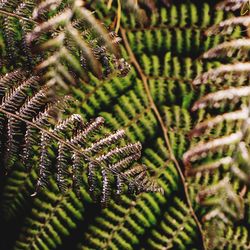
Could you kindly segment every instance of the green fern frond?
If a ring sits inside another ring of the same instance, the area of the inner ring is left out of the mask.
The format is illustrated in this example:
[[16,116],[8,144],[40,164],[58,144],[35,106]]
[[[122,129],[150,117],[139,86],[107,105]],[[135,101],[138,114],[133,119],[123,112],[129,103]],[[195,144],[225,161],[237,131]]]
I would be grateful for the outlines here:
[[160,225],[158,225],[156,229],[153,229],[147,242],[150,249],[173,249],[177,247],[179,249],[189,249],[189,247],[192,243],[196,235],[195,223],[186,205],[178,198],[174,198],[173,206],[172,204],[163,215],[163,219],[161,221]]
[[104,210],[96,219],[92,226],[90,225],[85,235],[85,242],[78,248],[83,249],[95,248],[93,249],[106,249],[110,248],[119,249],[133,249],[133,246],[138,245],[140,236],[144,233],[147,228],[150,228],[157,223],[157,219],[162,208],[167,202],[166,198],[170,196],[173,191],[178,189],[178,176],[173,164],[168,158],[165,147],[162,140],[158,138],[158,142],[155,149],[147,149],[145,153],[147,157],[143,158],[143,162],[148,165],[149,169],[154,170],[156,176],[163,188],[165,196],[158,194],[154,195],[148,194],[142,194],[135,199],[130,199],[127,197],[122,196],[120,204],[115,203],[111,203],[110,207]]
[[[24,227],[23,228],[19,239],[16,243],[14,249],[54,249],[58,245],[62,244],[62,237],[69,235],[71,230],[77,226],[77,222],[83,219],[84,210],[85,210],[84,206],[72,191],[68,192],[64,195],[58,193],[58,189],[54,182],[50,182],[49,186],[51,190],[46,192],[41,193],[41,196],[36,198],[33,202],[34,206],[31,213],[30,217],[26,218]],[[86,199],[86,194],[80,192],[80,197]]]

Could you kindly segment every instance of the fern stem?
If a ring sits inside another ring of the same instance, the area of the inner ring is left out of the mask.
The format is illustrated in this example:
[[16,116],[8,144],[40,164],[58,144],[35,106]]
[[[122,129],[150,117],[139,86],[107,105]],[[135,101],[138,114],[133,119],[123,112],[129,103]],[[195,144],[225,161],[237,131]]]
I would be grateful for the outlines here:
[[6,11],[2,10],[0,10],[0,14],[7,16],[11,16],[16,18],[18,19],[22,19],[22,20],[36,24],[37,24],[37,22],[29,18],[24,17],[20,15]]
[[158,26],[150,26],[145,28],[145,27],[126,28],[126,31],[136,32],[141,31],[145,31],[145,30],[149,31],[162,30],[167,30],[165,29],[172,30],[178,29],[183,30],[187,30],[187,28],[193,30],[198,30],[202,32],[206,31],[207,29],[207,27],[201,28],[202,27],[192,26],[188,27],[184,26],[175,26],[163,24],[162,24]]
[[187,183],[183,174],[180,166],[173,152],[168,136],[168,129],[164,124],[163,120],[157,107],[152,97],[148,84],[148,79],[146,75],[145,75],[136,58],[130,46],[126,35],[126,31],[124,28],[120,27],[121,36],[123,40],[124,44],[129,56],[130,56],[131,62],[135,67],[138,72],[138,73],[142,80],[147,96],[152,108],[161,127],[164,136],[165,142],[169,151],[170,155],[170,159],[174,162],[181,179],[181,181],[183,185],[185,195],[189,208],[191,214],[194,219],[200,233],[201,237],[202,244],[202,248],[205,250],[206,248],[204,239],[204,235],[202,227],[198,219],[192,206],[191,200],[188,193],[188,188]]
[[[0,112],[1,112],[9,116],[24,122],[25,123],[38,129],[56,140],[71,149],[75,152],[83,156],[85,160],[88,160],[88,162],[92,162],[94,163],[99,162],[94,159],[92,159],[88,156],[86,154],[87,150],[86,149],[80,150],[76,147],[68,142],[64,140],[55,134],[50,131],[47,130],[36,124],[17,115],[7,111],[0,107]],[[107,169],[113,173],[115,175],[120,175],[123,179],[131,181],[132,178],[131,177],[127,177],[124,173],[119,173],[121,172],[114,170],[116,169],[108,168],[107,166]],[[138,185],[139,185],[139,181],[138,183],[135,179],[134,182],[134,183]]]
[[137,199],[138,201],[142,196],[143,193],[139,193],[141,194],[137,195],[136,200],[132,200],[129,207],[127,208],[126,213],[126,214],[119,223],[119,224],[115,226],[109,234],[109,236],[107,240],[105,242],[103,246],[103,249],[108,249],[108,247],[112,241],[112,239],[115,233],[119,231],[123,227],[126,222],[127,218],[130,216],[132,209],[134,209],[137,203]]
[[34,238],[30,237],[29,237],[27,242],[28,244],[34,247],[34,245],[36,242],[36,241],[40,239],[40,235],[42,235],[42,234],[46,228],[50,221],[55,215],[57,211],[60,207],[62,202],[69,193],[70,191],[69,189],[64,195],[60,195],[57,199],[57,200],[53,205],[54,209],[48,214],[38,233],[34,235]]
[[1,112],[11,117],[13,117],[19,120],[24,122],[29,125],[34,127],[47,134],[51,137],[55,139],[61,143],[65,145],[71,149],[75,152],[76,152],[84,156],[85,157],[87,157],[84,153],[77,148],[66,141],[65,141],[58,136],[51,132],[43,128],[36,124],[21,117],[16,114],[14,114],[5,110],[0,107],[0,112]]

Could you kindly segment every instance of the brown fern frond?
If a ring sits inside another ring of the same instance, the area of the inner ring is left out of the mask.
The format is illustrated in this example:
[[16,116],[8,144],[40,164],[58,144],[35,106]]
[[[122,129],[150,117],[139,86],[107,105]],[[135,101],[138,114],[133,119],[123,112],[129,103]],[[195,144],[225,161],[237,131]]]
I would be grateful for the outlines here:
[[[34,155],[39,156],[38,177],[36,188],[33,196],[42,189],[47,186],[49,178],[55,174],[58,188],[63,192],[73,187],[78,194],[82,184],[83,172],[88,169],[88,173],[89,189],[94,198],[100,196],[101,202],[105,207],[111,196],[114,180],[116,180],[117,189],[116,193],[121,194],[124,189],[124,184],[133,186],[133,192],[152,191],[162,191],[162,189],[152,180],[146,175],[146,167],[136,167],[132,164],[141,157],[141,145],[139,142],[126,144],[124,130],[120,130],[104,135],[99,133],[100,127],[104,125],[104,119],[99,117],[89,122],[85,123],[80,115],[74,114],[65,118],[61,115],[71,100],[67,97],[55,100],[51,96],[50,88],[46,86],[42,86],[40,77],[23,74],[22,75],[19,70],[0,78],[1,87],[3,97],[0,104],[0,113],[1,129],[2,135],[1,140],[3,148],[2,153],[4,154],[3,163],[8,171],[23,153],[23,161],[28,167],[32,166],[33,158]],[[102,178],[101,191],[99,181]],[[2,132],[7,131],[7,134]]]
[[233,161],[232,157],[228,156],[221,158],[218,160],[217,160],[207,163],[197,166],[199,167],[188,168],[188,170],[186,172],[187,175],[195,175],[197,173],[211,172],[217,169],[222,166],[228,165],[232,163],[233,163]]
[[247,108],[248,107],[244,107],[240,110],[238,110],[233,112],[229,112],[224,114],[209,118],[199,123],[190,131],[189,136],[191,137],[195,137],[199,136],[210,130],[218,124],[222,123],[226,121],[226,122],[242,120],[246,120],[248,118],[249,112]]
[[8,73],[0,78],[0,97],[2,98],[5,94],[6,91],[10,88],[15,86],[15,84],[25,79],[27,75],[26,72],[21,70],[22,69],[18,69],[12,72]]
[[238,78],[243,76],[244,77],[248,78],[249,77],[250,67],[250,63],[248,62],[237,62],[239,63],[232,64],[222,65],[217,68],[213,69],[210,70],[196,77],[193,82],[193,85],[198,85],[207,83],[214,82],[218,84],[228,79],[234,81],[232,80],[237,80]]
[[231,34],[236,26],[241,26],[248,27],[250,23],[250,17],[248,16],[241,16],[239,17],[234,17],[221,22],[220,23],[213,26],[206,30],[206,34],[207,36],[219,34],[223,34],[223,35],[227,34]]
[[221,10],[231,11],[235,11],[243,7],[244,5],[249,4],[249,0],[225,0],[221,2],[216,5],[216,9]]
[[[71,70],[79,77],[87,81],[88,79],[87,73],[90,69],[99,79],[107,76],[112,73],[116,74],[121,77],[127,75],[130,69],[129,64],[122,58],[120,58],[118,47],[117,45],[120,39],[114,33],[109,31],[100,23],[94,18],[93,14],[82,6],[82,1],[75,0],[60,9],[60,5],[61,0],[55,1],[48,0],[43,2],[33,11],[33,18],[40,20],[39,15],[45,16],[52,7],[61,10],[56,14],[48,19],[41,18],[41,22],[37,23],[35,28],[26,36],[27,43],[31,45],[34,44],[33,48],[44,54],[44,59],[40,62],[36,68],[39,72],[43,72],[45,81],[50,85],[59,84],[67,89],[67,83],[75,84],[74,75]],[[50,37],[44,43],[43,34]]]
[[233,133],[227,136],[213,140],[210,141],[205,143],[202,142],[196,146],[187,151],[183,156],[183,160],[185,165],[189,166],[191,161],[196,161],[201,158],[205,158],[207,156],[208,152],[214,151],[218,149],[220,147],[230,146],[231,145],[240,142],[243,137],[243,135],[241,131],[238,132],[234,133]]
[[16,87],[12,88],[7,92],[2,100],[2,102],[1,107],[6,110],[12,112],[16,111],[24,102],[27,96],[29,90],[30,91],[34,91],[39,85],[39,81],[38,83],[39,77],[37,76],[31,76],[31,77]]
[[[231,41],[224,42],[213,48],[212,48],[203,54],[203,58],[207,58],[224,57],[230,57],[235,56],[240,58],[241,60],[243,56],[248,56],[248,54],[250,47],[250,39],[246,38],[242,38],[244,39],[239,39]],[[236,53],[237,51],[237,55]]]
[[36,20],[40,21],[41,19],[43,20],[44,15],[49,12],[49,11],[54,10],[61,4],[61,1],[59,0],[47,0],[42,2],[37,6],[36,7],[33,11],[33,15],[32,16],[34,20]]
[[158,183],[154,181],[149,179],[146,172],[146,166],[144,165],[136,165],[130,169],[126,170],[122,176],[124,177],[131,178],[133,179],[132,183],[131,183],[137,192],[144,192],[142,191],[151,192],[159,192],[163,193],[163,192],[162,188],[159,188]]
[[[235,220],[239,220],[243,218],[244,214],[244,201],[240,196],[235,193],[228,177],[226,177],[219,182],[211,186],[207,187],[200,191],[197,197],[197,201],[202,204],[209,203],[209,205],[214,207],[214,209],[204,216],[203,219],[204,221],[209,220],[216,217],[223,220],[226,224],[230,223],[230,217]],[[216,196],[216,198],[210,199],[208,198],[212,196]]]
[[244,97],[248,97],[250,94],[250,86],[242,86],[244,87],[240,87],[234,88],[234,87],[224,90],[216,91],[218,92],[208,94],[200,99],[201,100],[196,101],[192,108],[192,111],[195,111],[199,109],[203,109],[207,107],[208,106],[210,106],[218,108],[222,102],[230,101],[235,103]]
[[65,98],[67,99],[60,99],[54,102],[48,103],[47,104],[43,111],[44,112],[39,112],[37,116],[33,116],[31,121],[33,122],[31,124],[27,122],[26,129],[24,139],[25,142],[23,147],[23,160],[26,164],[27,167],[30,167],[30,163],[32,160],[32,156],[34,152],[33,149],[34,146],[37,145],[37,136],[40,132],[40,128],[44,128],[48,127],[52,124],[54,124],[58,120],[58,116],[60,112],[60,110],[62,110],[67,107],[67,102],[71,99],[67,97]]
[[[230,224],[234,220],[239,220],[243,218],[244,214],[244,203],[239,190],[243,186],[250,183],[250,178],[249,163],[250,159],[249,142],[250,137],[249,122],[250,115],[249,97],[250,93],[249,82],[250,70],[249,55],[250,43],[248,38],[243,38],[230,41],[226,41],[209,50],[201,56],[204,59],[209,59],[223,57],[228,64],[223,64],[204,73],[196,77],[193,82],[194,86],[205,84],[211,84],[213,91],[212,93],[208,93],[195,102],[191,111],[203,111],[203,117],[189,134],[190,138],[198,137],[198,143],[191,144],[190,148],[183,156],[183,160],[187,176],[194,176],[202,178],[206,178],[215,172],[223,180],[213,183],[207,187],[200,186],[197,190],[197,202],[209,208],[208,212],[203,216],[203,221],[212,221],[217,220],[223,224]],[[232,32],[236,26],[244,26],[248,28],[250,21],[249,15],[246,16],[234,17],[213,26],[206,31],[206,35],[228,34]],[[242,7],[247,1],[226,0],[216,6],[217,8],[229,10],[235,10]],[[210,132],[210,137],[205,135]],[[236,58],[237,62],[232,63]],[[214,84],[217,89],[214,91]]]
[[47,21],[44,22],[35,27],[33,31],[31,33],[27,34],[27,36],[26,38],[28,43],[30,43],[37,39],[38,38],[44,33],[51,31],[55,31],[58,27],[62,26],[62,27],[64,26],[71,20],[72,16],[72,12],[70,8],[66,8],[63,12],[59,13],[55,16],[54,16]]
[[[91,12],[84,7],[83,1],[75,0],[66,3],[60,0],[48,0],[40,1],[38,5],[34,0],[16,1],[8,1],[10,2],[1,1],[0,9],[4,12],[4,34],[8,52],[6,61],[10,66],[14,63],[28,66],[36,69],[36,74],[42,75],[44,81],[48,86],[57,85],[66,89],[69,85],[76,84],[81,79],[88,82],[90,72],[100,79],[104,78],[112,74],[122,77],[126,76],[130,70],[130,66],[120,55],[118,44],[121,39],[97,20]],[[20,34],[16,31],[20,29]]]

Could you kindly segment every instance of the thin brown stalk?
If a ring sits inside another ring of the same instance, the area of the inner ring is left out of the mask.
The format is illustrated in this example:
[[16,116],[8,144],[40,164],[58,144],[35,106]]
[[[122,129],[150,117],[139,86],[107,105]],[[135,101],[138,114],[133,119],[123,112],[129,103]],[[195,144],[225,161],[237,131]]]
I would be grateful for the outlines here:
[[18,19],[22,19],[22,20],[36,24],[37,24],[37,22],[30,18],[27,18],[22,16],[15,13],[7,12],[9,11],[0,10],[0,14],[7,16],[11,16],[14,17]]
[[0,107],[0,112],[1,112],[7,115],[15,118],[33,127],[34,127],[47,134],[54,139],[70,148],[71,149],[75,152],[76,152],[84,156],[86,156],[83,152],[76,147],[72,145],[55,134],[53,132],[49,131],[34,123],[19,116],[19,115],[9,112],[5,110]]
[[204,241],[204,235],[201,224],[200,223],[198,219],[192,206],[191,200],[189,196],[188,191],[187,183],[183,174],[180,166],[173,152],[173,150],[168,137],[168,129],[164,124],[164,122],[156,105],[153,99],[149,89],[147,76],[145,75],[138,62],[130,46],[126,35],[126,31],[124,28],[120,27],[121,36],[123,40],[126,49],[130,57],[131,61],[131,62],[135,67],[138,73],[142,80],[148,99],[158,121],[161,127],[164,137],[164,139],[170,154],[170,159],[174,162],[178,172],[180,176],[181,181],[183,185],[184,191],[189,208],[191,214],[195,221],[201,236],[202,244],[202,249],[206,249]]

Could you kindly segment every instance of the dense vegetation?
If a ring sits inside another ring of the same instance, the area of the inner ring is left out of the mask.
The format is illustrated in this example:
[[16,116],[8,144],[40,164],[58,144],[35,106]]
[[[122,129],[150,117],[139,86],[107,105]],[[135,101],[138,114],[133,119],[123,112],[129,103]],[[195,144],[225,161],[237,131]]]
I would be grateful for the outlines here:
[[171,1],[101,1],[53,0],[42,1],[28,0],[0,0],[0,64],[1,68],[0,89],[0,135],[1,163],[0,205],[1,249],[224,249],[250,249],[250,194],[248,189],[250,181],[249,127],[249,52],[250,44],[248,28],[250,23],[248,0],[208,1],[185,0]]

